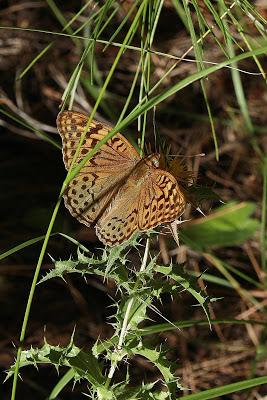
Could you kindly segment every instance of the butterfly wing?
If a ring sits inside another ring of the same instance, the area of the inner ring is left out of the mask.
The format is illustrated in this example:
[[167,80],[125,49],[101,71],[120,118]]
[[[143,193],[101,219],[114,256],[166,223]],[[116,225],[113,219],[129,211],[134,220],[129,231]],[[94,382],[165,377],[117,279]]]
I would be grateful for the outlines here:
[[[88,226],[95,222],[103,212],[111,200],[114,195],[118,190],[121,183],[130,173],[136,164],[140,161],[140,157],[135,149],[121,134],[117,133],[103,145],[99,151],[87,162],[68,186],[64,194],[64,201],[71,214],[81,222]],[[88,118],[81,113],[69,111],[65,111],[60,113],[57,118],[57,124],[58,130],[62,138],[63,148],[63,158],[66,169],[69,169],[75,152],[85,128]],[[92,121],[83,141],[77,161],[78,163],[94,148],[96,144],[106,136],[112,128],[106,125],[96,121]]]
[[184,196],[180,189],[176,180],[169,172],[158,169],[153,169],[149,178],[143,188],[140,199],[138,224],[140,231],[151,229],[163,223],[171,222],[178,218],[184,211],[186,203]]
[[178,218],[183,212],[185,207],[185,200],[174,177],[166,171],[150,168],[141,185],[137,184],[136,180],[132,174],[116,195],[113,201],[98,222],[96,229],[97,236],[103,243],[111,246],[120,244],[130,238],[136,231],[144,231],[155,227],[160,224],[167,222],[171,222]]
[[96,226],[96,233],[100,241],[107,245],[112,246],[120,244],[129,239],[134,233],[138,231],[138,209],[140,194],[140,190],[134,186],[126,183],[120,190],[108,208],[98,222]]

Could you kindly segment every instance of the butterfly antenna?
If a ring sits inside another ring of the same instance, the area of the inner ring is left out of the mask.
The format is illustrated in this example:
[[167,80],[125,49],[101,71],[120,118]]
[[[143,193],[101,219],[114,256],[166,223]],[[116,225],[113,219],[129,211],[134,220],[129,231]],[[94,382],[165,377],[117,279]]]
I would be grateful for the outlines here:
[[156,108],[154,105],[153,112],[153,126],[154,130],[155,146],[155,152],[158,152],[164,154],[164,142],[163,142],[160,134],[157,128],[156,117]]
[[188,155],[181,155],[183,154],[173,155],[169,154],[170,157],[178,158],[179,157],[186,158],[199,157],[203,157],[207,155],[204,153],[198,153],[200,154]]
[[156,124],[156,106],[154,106],[153,109],[153,124],[154,136],[155,148],[155,152],[157,148],[157,139]]

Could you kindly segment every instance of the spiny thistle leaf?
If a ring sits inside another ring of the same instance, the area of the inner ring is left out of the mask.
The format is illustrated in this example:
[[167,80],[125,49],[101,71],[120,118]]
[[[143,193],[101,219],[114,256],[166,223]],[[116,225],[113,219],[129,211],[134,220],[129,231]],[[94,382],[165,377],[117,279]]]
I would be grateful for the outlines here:
[[147,342],[143,343],[140,341],[136,345],[136,340],[131,343],[126,344],[129,352],[130,350],[133,354],[137,354],[149,360],[160,372],[164,378],[164,382],[170,390],[172,394],[177,388],[181,390],[184,388],[180,385],[176,376],[174,376],[175,367],[174,363],[168,361],[163,352],[162,348],[156,349]]
[[[82,276],[95,274],[100,276],[104,278],[108,276],[116,281],[118,284],[127,281],[128,277],[127,269],[123,266],[126,262],[125,259],[125,255],[121,255],[120,253],[116,253],[116,258],[113,253],[113,258],[109,259],[109,256],[106,250],[103,251],[103,257],[100,259],[93,255],[89,257],[84,254],[80,252],[78,247],[78,260],[72,260],[74,259],[56,261],[54,262],[55,268],[42,277],[39,283],[42,283],[50,279],[54,278],[59,277],[63,279],[65,274],[73,273],[77,273],[82,275]],[[107,260],[109,260],[109,267],[107,267]],[[116,263],[116,266],[113,265]]]
[[[38,349],[32,348],[22,351],[20,362],[20,368],[25,366],[34,365],[36,368],[38,364],[47,364],[54,365],[57,370],[62,366],[66,366],[75,370],[74,380],[87,379],[95,388],[104,383],[104,378],[102,374],[102,367],[90,350],[85,351],[80,349],[71,342],[67,347],[53,346],[45,342],[42,348]],[[8,371],[6,380],[14,374],[15,364]]]
[[188,275],[184,272],[179,270],[180,267],[175,265],[171,265],[167,266],[158,266],[154,269],[160,273],[175,281],[179,284],[181,288],[185,289],[188,292],[196,299],[198,303],[203,309],[210,323],[210,319],[209,310],[207,306],[207,303],[209,299],[200,289],[197,283],[197,279],[193,277]]
[[114,393],[115,395],[117,400],[126,400],[124,399],[131,400],[164,400],[168,398],[169,398],[169,392],[167,391],[159,391],[153,390],[157,382],[154,382],[150,383],[143,383],[139,386],[136,387],[126,386],[123,384],[118,386],[114,388]]

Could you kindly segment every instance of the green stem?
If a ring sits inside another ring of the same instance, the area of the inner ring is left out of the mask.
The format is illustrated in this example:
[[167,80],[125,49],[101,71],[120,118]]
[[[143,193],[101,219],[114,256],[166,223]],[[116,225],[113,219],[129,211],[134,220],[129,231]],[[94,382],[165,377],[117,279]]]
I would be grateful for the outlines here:
[[14,374],[13,381],[12,389],[11,400],[15,400],[16,393],[17,381],[20,363],[21,354],[25,336],[29,315],[34,294],[40,270],[44,256],[47,246],[58,211],[61,202],[61,198],[59,197],[53,212],[46,234],[44,240],[41,250],[36,268],[33,279],[28,299],[24,316],[20,337],[20,343],[18,348]]
[[[134,304],[135,297],[134,294],[137,290],[139,286],[140,282],[140,274],[144,271],[147,264],[148,255],[149,249],[149,238],[147,238],[145,251],[141,267],[132,292],[133,294],[128,303],[127,308],[125,312],[124,319],[123,321],[121,330],[117,347],[118,352],[122,350],[123,343],[128,330],[129,329],[130,315],[131,310]],[[105,387],[108,388],[115,371],[117,366],[117,361],[116,361],[111,364],[111,365],[106,382],[105,383]]]
[[[262,268],[265,274],[267,273],[266,256],[266,225],[267,227],[266,221],[267,213],[266,215],[267,199],[267,156],[263,158],[262,164],[263,184],[262,205],[261,227],[261,260]],[[267,279],[266,275],[264,280],[265,284],[265,288],[267,285]]]

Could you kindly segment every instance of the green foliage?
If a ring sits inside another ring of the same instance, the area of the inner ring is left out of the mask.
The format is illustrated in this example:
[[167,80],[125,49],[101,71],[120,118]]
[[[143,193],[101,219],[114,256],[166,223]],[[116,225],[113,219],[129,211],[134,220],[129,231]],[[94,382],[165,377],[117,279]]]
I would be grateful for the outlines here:
[[[53,346],[45,341],[45,343],[42,348],[31,348],[22,352],[21,357],[21,367],[25,367],[31,365],[38,367],[38,364],[52,364],[58,371],[60,367],[65,366],[73,369],[74,373],[73,378],[75,382],[84,379],[88,380],[95,389],[104,383],[105,380],[102,371],[103,367],[100,363],[92,354],[90,350],[85,351],[80,349],[74,344],[72,339],[67,347]],[[14,372],[15,366],[12,366],[7,375],[7,380]]]
[[[175,365],[166,358],[165,354],[167,350],[161,345],[155,347],[154,343],[146,332],[153,332],[153,325],[143,328],[144,321],[150,321],[150,313],[155,312],[165,318],[153,304],[153,300],[160,299],[162,294],[167,293],[173,296],[182,296],[184,291],[189,292],[203,310],[210,325],[208,302],[217,299],[210,299],[198,287],[197,278],[188,275],[181,265],[174,265],[162,266],[157,264],[157,257],[151,258],[148,262],[148,246],[146,247],[141,268],[134,270],[128,258],[127,243],[113,248],[102,249],[97,256],[80,245],[77,249],[77,257],[66,260],[54,261],[55,268],[42,277],[39,284],[54,278],[63,278],[68,274],[76,273],[85,278],[93,274],[105,279],[113,279],[116,283],[120,297],[118,301],[114,302],[112,322],[114,333],[112,337],[102,342],[97,341],[91,349],[81,349],[76,346],[72,338],[68,346],[64,347],[50,345],[46,341],[41,349],[32,348],[22,351],[21,356],[20,368],[31,365],[36,367],[40,364],[51,364],[58,370],[63,366],[68,368],[71,373],[70,379],[75,382],[79,382],[84,379],[90,383],[90,394],[86,395],[93,399],[121,399],[126,396],[131,399],[165,399],[169,398],[176,399],[177,391],[183,389],[178,378],[174,375]],[[141,356],[153,365],[158,370],[162,377],[161,387],[165,389],[159,391],[156,382],[142,384],[133,388],[130,384],[131,368],[128,368],[125,378],[119,382],[110,383],[113,375],[122,363],[127,362],[136,356]],[[237,213],[240,226],[253,210],[251,205],[241,208],[235,205],[221,207],[215,214],[218,224],[224,226],[224,222]],[[136,237],[132,239],[132,247],[141,251],[140,245]],[[8,372],[7,378],[13,376],[15,365]],[[177,329],[176,324],[169,323],[170,329]],[[105,359],[105,364],[109,365],[109,369],[103,367],[103,355]],[[231,228],[236,227],[234,223]]]
[[[129,393],[130,398],[145,398],[148,394],[156,399],[172,398],[182,387],[174,373],[176,366],[165,357],[166,349],[161,346],[156,347],[149,337],[143,338],[143,331],[139,325],[149,320],[151,311],[161,315],[159,311],[153,304],[153,299],[159,299],[163,293],[168,293],[174,296],[181,296],[184,291],[189,292],[203,309],[209,319],[207,304],[209,299],[197,286],[197,279],[187,275],[179,265],[162,266],[157,265],[157,258],[152,258],[148,262],[148,252],[145,251],[141,269],[135,271],[131,269],[131,264],[127,257],[126,244],[112,248],[106,248],[97,256],[88,252],[81,251],[78,246],[76,259],[54,261],[55,267],[42,278],[39,283],[43,283],[53,278],[64,278],[66,274],[74,273],[79,274],[83,277],[94,274],[104,279],[109,278],[116,282],[121,299],[114,303],[112,322],[114,333],[112,337],[103,342],[96,342],[91,350],[80,349],[74,345],[73,338],[69,345],[64,348],[59,346],[51,346],[46,341],[42,349],[31,349],[22,351],[20,367],[45,363],[50,363],[58,369],[63,366],[73,369],[72,379],[76,382],[85,379],[89,381],[92,395],[100,399],[120,399],[123,394]],[[130,388],[128,382],[131,375],[130,367],[123,382],[109,385],[109,379],[122,362],[128,361],[137,355],[143,357],[157,368],[162,376],[162,383],[165,388],[163,392],[158,392],[154,387],[155,383],[151,384],[144,383],[135,389]],[[105,363],[111,365],[108,375],[100,361],[105,355]],[[9,378],[14,372],[14,365],[7,374]],[[133,244],[141,250],[140,246],[134,237]],[[173,324],[172,328],[178,329]]]
[[251,214],[255,211],[255,204],[251,203],[239,203],[239,204],[232,202],[219,208],[208,216],[195,221],[194,223],[183,229],[181,236],[182,240],[192,248],[199,251],[206,251],[209,249],[228,246],[232,246],[243,242],[249,238],[258,230],[260,225],[258,220],[251,218]]

